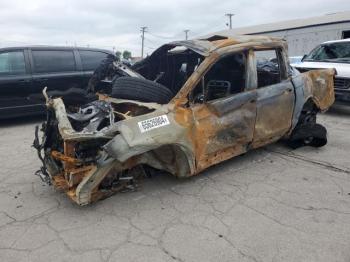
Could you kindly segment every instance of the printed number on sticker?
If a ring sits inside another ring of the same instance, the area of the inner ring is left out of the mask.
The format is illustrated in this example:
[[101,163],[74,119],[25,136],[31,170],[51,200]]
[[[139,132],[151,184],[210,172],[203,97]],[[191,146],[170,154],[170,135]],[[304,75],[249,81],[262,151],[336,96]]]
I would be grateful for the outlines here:
[[161,127],[162,126],[169,125],[170,123],[167,116],[166,115],[163,115],[156,117],[138,122],[138,123],[141,133],[157,128]]

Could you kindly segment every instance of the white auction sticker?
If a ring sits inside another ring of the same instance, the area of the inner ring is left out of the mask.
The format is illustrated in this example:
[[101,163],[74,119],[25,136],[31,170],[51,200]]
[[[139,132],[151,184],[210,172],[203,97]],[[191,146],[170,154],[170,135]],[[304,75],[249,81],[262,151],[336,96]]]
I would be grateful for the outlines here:
[[169,125],[170,123],[167,116],[166,115],[163,115],[159,116],[145,120],[138,122],[138,123],[141,133],[143,133],[150,130],[161,127],[162,126]]

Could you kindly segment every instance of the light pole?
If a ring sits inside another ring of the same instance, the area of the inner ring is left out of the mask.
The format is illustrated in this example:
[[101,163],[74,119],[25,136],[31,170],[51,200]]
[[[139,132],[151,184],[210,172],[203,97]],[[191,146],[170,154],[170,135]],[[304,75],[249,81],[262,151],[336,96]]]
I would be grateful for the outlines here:
[[144,37],[147,27],[143,26],[142,28],[141,26],[141,30],[142,36],[141,34],[142,41],[141,56],[141,58],[143,58],[144,50],[144,39],[145,35]]
[[224,15],[228,17],[229,17],[229,28],[232,29],[232,16],[233,16],[235,15],[231,13],[228,13]]
[[190,30],[186,29],[185,31],[184,29],[185,35],[185,40],[188,40],[188,34]]

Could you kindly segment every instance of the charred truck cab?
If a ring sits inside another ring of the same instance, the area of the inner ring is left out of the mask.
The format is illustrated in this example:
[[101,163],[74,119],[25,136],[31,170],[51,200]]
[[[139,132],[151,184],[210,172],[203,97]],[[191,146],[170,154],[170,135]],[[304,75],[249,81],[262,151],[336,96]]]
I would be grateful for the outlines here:
[[86,205],[117,192],[135,188],[139,177],[143,175],[148,167],[165,171],[179,177],[187,177],[197,174],[208,167],[248,151],[282,139],[286,140],[295,147],[303,145],[322,146],[327,142],[326,131],[324,127],[316,123],[316,114],[329,108],[334,101],[333,77],[335,73],[333,69],[309,71],[303,74],[293,71],[288,62],[286,42],[280,39],[262,36],[242,36],[214,35],[206,39],[175,42],[162,46],[149,57],[132,67],[133,75],[114,77],[111,94],[98,94],[98,99],[84,106],[67,108],[61,98],[52,99],[46,96],[48,112],[47,119],[42,127],[43,136],[40,140],[38,129],[34,144],[43,163],[40,173],[43,180],[53,184],[55,188],[65,191],[70,198],[80,205]]

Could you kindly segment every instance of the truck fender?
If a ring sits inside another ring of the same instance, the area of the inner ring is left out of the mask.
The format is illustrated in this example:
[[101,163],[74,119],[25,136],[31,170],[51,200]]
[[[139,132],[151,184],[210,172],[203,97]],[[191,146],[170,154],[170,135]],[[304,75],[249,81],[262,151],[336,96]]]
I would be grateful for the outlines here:
[[327,110],[334,102],[335,98],[334,89],[334,77],[336,73],[335,69],[324,69],[320,70],[313,70],[297,75],[292,78],[292,82],[294,86],[295,90],[295,96],[296,98],[292,122],[292,130],[298,122],[300,115],[305,104],[308,100],[312,101],[318,109],[318,110],[323,112]]

